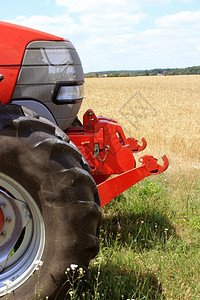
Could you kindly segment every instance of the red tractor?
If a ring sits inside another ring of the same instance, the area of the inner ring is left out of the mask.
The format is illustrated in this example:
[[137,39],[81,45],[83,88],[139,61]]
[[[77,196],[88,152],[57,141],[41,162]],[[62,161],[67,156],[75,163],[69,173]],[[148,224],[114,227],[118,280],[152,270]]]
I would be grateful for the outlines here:
[[[164,162],[162,167],[157,163],[157,159],[147,155],[140,158],[141,166],[137,167],[132,153],[142,151],[146,146],[145,138],[140,146],[134,138],[126,138],[122,129],[116,121],[103,117],[96,117],[95,113],[90,109],[83,115],[83,124],[78,120],[77,115],[84,96],[83,87],[84,75],[79,57],[73,45],[67,40],[48,34],[27,28],[0,22],[0,136],[0,297],[6,298],[9,292],[9,299],[35,299],[35,290],[39,280],[42,298],[54,299],[66,279],[65,271],[72,263],[87,269],[90,260],[98,253],[99,247],[98,235],[101,218],[100,206],[105,205],[115,197],[145,177],[163,172],[168,166],[167,157],[163,157]],[[37,271],[39,265],[43,266]],[[109,178],[112,174],[118,174]]]

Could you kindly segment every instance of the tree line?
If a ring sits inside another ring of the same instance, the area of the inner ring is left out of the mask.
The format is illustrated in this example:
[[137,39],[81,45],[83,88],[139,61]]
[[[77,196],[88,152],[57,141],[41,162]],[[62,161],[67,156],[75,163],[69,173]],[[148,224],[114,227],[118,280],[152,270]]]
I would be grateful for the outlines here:
[[169,68],[163,69],[159,68],[150,70],[129,70],[111,71],[91,72],[85,74],[86,79],[87,78],[104,77],[124,77],[143,76],[156,76],[179,75],[185,75],[200,74],[200,66],[192,66],[194,67],[180,68]]

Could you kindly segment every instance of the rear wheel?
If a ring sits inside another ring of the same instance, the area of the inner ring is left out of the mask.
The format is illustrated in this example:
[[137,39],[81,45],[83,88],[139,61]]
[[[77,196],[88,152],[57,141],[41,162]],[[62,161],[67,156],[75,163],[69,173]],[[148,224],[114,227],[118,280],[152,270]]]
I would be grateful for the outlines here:
[[89,261],[97,254],[99,248],[98,233],[101,216],[97,188],[92,178],[88,172],[88,166],[80,153],[70,142],[63,132],[53,124],[29,111],[10,105],[1,105],[0,110],[0,222],[1,227],[0,240],[0,297],[10,293],[9,299],[35,299],[40,294],[40,299],[47,297],[54,299],[65,281],[65,271],[71,263],[87,269]]

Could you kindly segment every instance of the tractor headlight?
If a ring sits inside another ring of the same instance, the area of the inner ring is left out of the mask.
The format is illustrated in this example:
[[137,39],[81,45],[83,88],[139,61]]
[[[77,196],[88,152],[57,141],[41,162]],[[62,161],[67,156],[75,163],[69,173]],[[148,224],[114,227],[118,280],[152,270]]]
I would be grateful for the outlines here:
[[59,104],[67,103],[69,104],[78,102],[82,100],[84,96],[84,91],[83,82],[78,82],[80,83],[74,82],[58,82],[56,84],[54,92],[52,98],[54,102],[54,103]]

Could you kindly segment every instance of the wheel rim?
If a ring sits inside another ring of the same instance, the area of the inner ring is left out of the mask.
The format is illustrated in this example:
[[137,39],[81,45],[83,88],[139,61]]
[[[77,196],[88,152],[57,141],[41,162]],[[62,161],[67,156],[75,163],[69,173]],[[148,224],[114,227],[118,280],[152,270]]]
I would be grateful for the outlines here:
[[[38,265],[42,264],[41,258],[44,250],[45,240],[45,231],[44,222],[42,216],[38,207],[36,203],[32,197],[27,190],[23,188],[23,186],[16,181],[10,177],[0,172],[0,190],[3,190],[6,195],[8,200],[7,211],[9,211],[9,206],[13,205],[12,201],[13,202],[20,200],[28,209],[29,216],[27,223],[21,231],[20,237],[15,245],[15,249],[12,254],[10,254],[2,271],[0,265],[0,296],[4,295],[14,290],[20,286],[31,276],[34,271],[38,269]],[[2,232],[6,232],[6,220],[1,232],[0,241],[0,248],[6,245],[3,240],[3,236]],[[16,221],[22,222],[20,221],[21,216],[19,215],[14,217],[20,219]],[[7,212],[3,212],[5,213],[4,219],[8,218],[8,216],[6,217]],[[10,214],[12,214],[11,207],[10,209]],[[0,204],[1,202],[1,194],[0,196]],[[11,198],[8,194],[13,196]]]
[[4,225],[4,215],[2,210],[0,207],[0,232],[1,232]]

